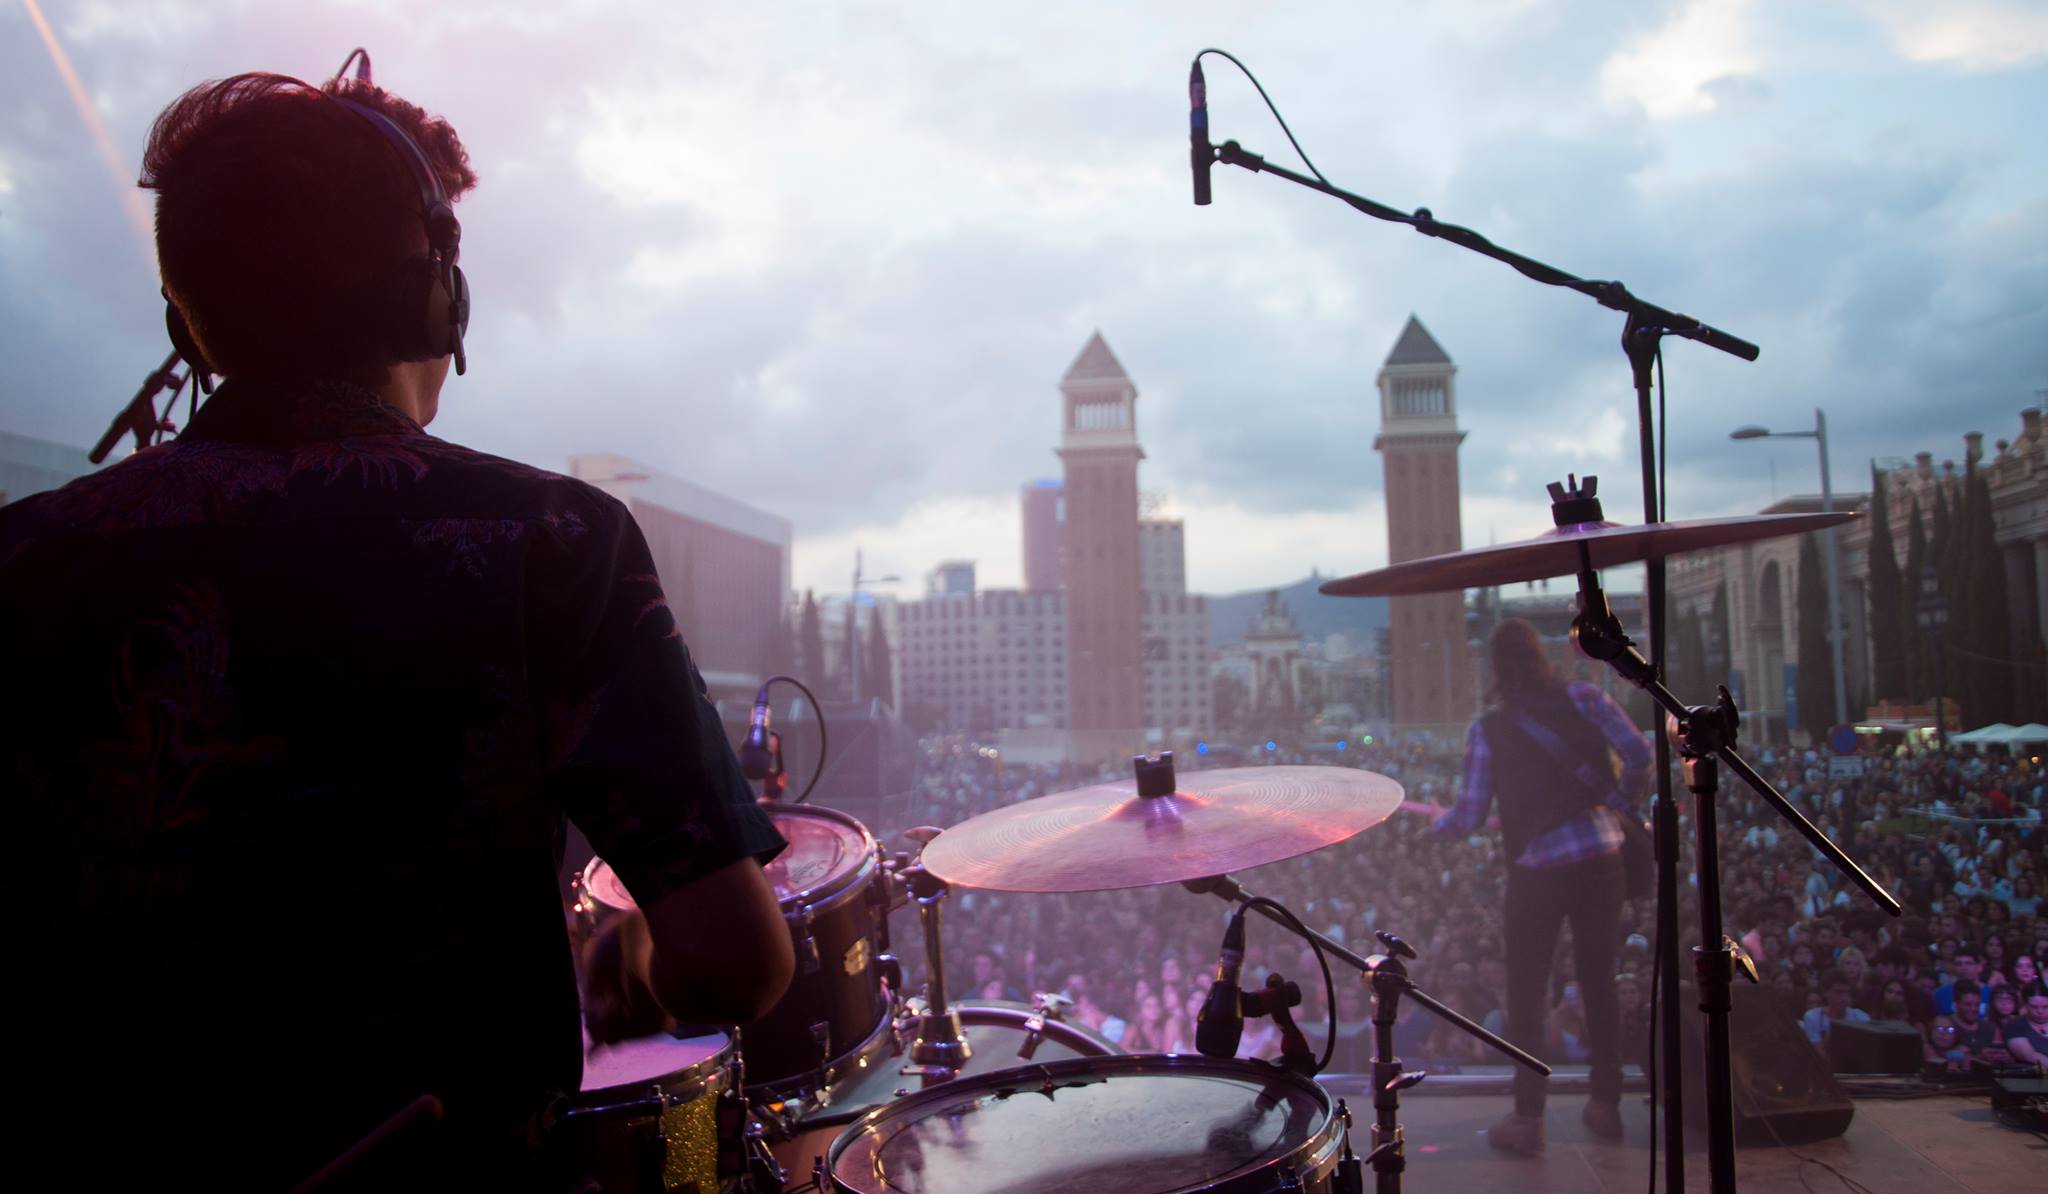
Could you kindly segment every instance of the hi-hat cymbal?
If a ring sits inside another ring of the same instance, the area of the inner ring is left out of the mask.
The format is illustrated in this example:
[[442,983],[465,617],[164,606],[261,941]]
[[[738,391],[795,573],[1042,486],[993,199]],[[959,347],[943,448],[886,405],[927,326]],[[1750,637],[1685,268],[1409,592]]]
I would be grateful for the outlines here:
[[1630,525],[1599,522],[1557,528],[1529,540],[1469,549],[1410,561],[1325,582],[1317,591],[1332,596],[1377,596],[1410,595],[1517,583],[1576,573],[1580,566],[1580,546],[1587,548],[1595,570],[1690,552],[1823,529],[1856,517],[1851,511],[1750,516]]
[[1343,841],[1389,817],[1403,802],[1403,786],[1388,777],[1367,770],[1321,766],[1270,766],[1197,771],[1178,776],[1173,792],[1156,798],[1138,795],[1136,780],[1124,780],[1052,794],[998,809],[951,827],[925,847],[921,860],[929,872],[955,886],[1038,893],[1108,890],[1182,882],[1279,861]]

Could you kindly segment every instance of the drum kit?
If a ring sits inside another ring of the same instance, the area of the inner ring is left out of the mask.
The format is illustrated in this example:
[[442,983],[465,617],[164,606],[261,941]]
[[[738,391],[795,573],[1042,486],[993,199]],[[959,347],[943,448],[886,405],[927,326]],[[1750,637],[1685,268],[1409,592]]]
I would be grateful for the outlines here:
[[[1286,765],[1174,774],[1170,753],[1134,759],[1134,778],[1020,801],[943,830],[910,830],[914,852],[887,854],[858,820],[831,809],[769,802],[768,811],[791,846],[768,867],[795,945],[799,971],[783,1001],[761,1020],[731,1033],[627,1042],[594,1051],[567,1133],[607,1190],[811,1189],[859,1194],[980,1190],[1360,1191],[1369,1164],[1382,1191],[1397,1190],[1405,1163],[1397,1094],[1425,1076],[1403,1070],[1391,1047],[1397,1000],[1404,996],[1538,1073],[1549,1067],[1428,995],[1406,973],[1415,951],[1388,932],[1370,957],[1306,927],[1279,903],[1247,892],[1228,872],[1273,863],[1339,843],[1383,821],[1404,802],[1399,783],[1364,769]],[[953,886],[1041,894],[1177,884],[1237,905],[1216,985],[1240,1004],[1229,1015],[1274,1014],[1297,1039],[1286,1011],[1300,991],[1275,975],[1266,991],[1238,997],[1232,943],[1245,910],[1282,922],[1361,974],[1374,995],[1377,1045],[1372,1077],[1376,1118],[1365,1158],[1351,1148],[1349,1109],[1317,1085],[1306,1049],[1284,1048],[1280,1062],[1236,1059],[1228,1046],[1191,1055],[1122,1055],[1108,1039],[1061,1019],[1066,1000],[1042,993],[1030,1004],[948,1003],[940,918]],[[1326,583],[1332,595],[1400,594],[1508,583],[1579,571],[1588,606],[1575,635],[1592,655],[1611,661],[1634,650],[1613,625],[1592,575],[1597,568],[1811,530],[1846,515],[1767,516],[1621,527],[1601,520],[1590,483],[1553,491],[1557,529],[1535,539],[1416,561]],[[921,996],[905,997],[887,915],[912,904],[920,919],[929,978]],[[604,863],[594,859],[579,879],[576,911],[592,924],[633,904]]]
[[[1367,956],[1305,926],[1281,904],[1246,891],[1229,872],[1290,859],[1346,840],[1382,822],[1404,803],[1400,783],[1365,769],[1311,766],[1248,767],[1175,775],[1171,753],[1133,759],[1133,777],[1022,801],[945,828],[907,831],[908,850],[890,854],[857,819],[828,808],[763,801],[790,847],[768,866],[799,961],[789,993],[764,1018],[731,1032],[630,1041],[591,1052],[582,1093],[564,1118],[568,1138],[608,1191],[814,1189],[821,1194],[1108,1189],[1171,1192],[1362,1191],[1368,1165],[1381,1191],[1397,1191],[1405,1164],[1397,1094],[1426,1075],[1404,1071],[1391,1046],[1398,999],[1409,998],[1523,1066],[1548,1074],[1544,1063],[1429,996],[1407,974],[1415,951],[1391,933],[1378,934],[1383,951]],[[1042,992],[1028,1004],[947,999],[942,910],[953,887],[1027,893],[1102,891],[1170,883],[1236,906],[1194,1054],[1122,1054],[1110,1040],[1062,1018],[1068,1001]],[[1404,593],[1507,583],[1577,570],[1604,614],[1593,569],[1813,529],[1847,516],[1800,514],[1619,527],[1600,519],[1590,482],[1555,492],[1558,529],[1532,540],[1436,557],[1328,582],[1331,594]],[[1350,1109],[1312,1080],[1317,1066],[1286,1015],[1300,989],[1276,975],[1263,990],[1237,993],[1243,915],[1252,910],[1285,925],[1322,953],[1356,969],[1374,995],[1373,1123],[1364,1157],[1352,1148]],[[575,911],[591,926],[633,904],[606,864],[594,858],[578,881]],[[920,918],[928,979],[921,994],[905,994],[888,915],[909,906]],[[1271,1014],[1285,1029],[1277,1062],[1233,1057],[1243,1015]],[[1588,653],[1610,658],[1590,625]]]

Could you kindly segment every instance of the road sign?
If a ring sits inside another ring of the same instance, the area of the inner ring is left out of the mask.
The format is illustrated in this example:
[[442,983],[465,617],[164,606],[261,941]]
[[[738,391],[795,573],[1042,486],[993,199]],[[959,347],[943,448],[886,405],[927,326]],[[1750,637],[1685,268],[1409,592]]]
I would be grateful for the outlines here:
[[1836,755],[1829,759],[1829,778],[1859,778],[1863,775],[1866,761],[1865,757],[1852,755]]
[[1850,755],[1856,752],[1858,739],[1853,726],[1844,724],[1832,726],[1828,734],[1828,743],[1832,751],[1838,755]]

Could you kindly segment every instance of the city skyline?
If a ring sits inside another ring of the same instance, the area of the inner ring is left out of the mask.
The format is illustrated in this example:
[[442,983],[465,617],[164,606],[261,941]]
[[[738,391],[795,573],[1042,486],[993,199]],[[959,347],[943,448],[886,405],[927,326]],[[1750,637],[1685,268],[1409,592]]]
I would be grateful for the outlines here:
[[[1991,0],[1932,8],[1875,0],[1792,6],[1689,0],[1632,10],[1501,0],[1412,11],[1314,5],[1289,22],[1251,11],[1051,3],[1018,13],[845,4],[809,23],[734,3],[680,17],[652,2],[455,2],[426,14],[392,3],[45,2],[41,5],[108,143],[94,139],[23,5],[1,8],[0,274],[0,429],[83,448],[164,351],[155,276],[133,221],[132,171],[151,117],[191,82],[255,68],[321,78],[355,44],[371,48],[380,81],[456,122],[484,180],[462,207],[465,265],[478,288],[469,377],[450,383],[436,435],[561,471],[572,454],[615,451],[787,518],[796,529],[794,585],[831,591],[861,545],[878,571],[915,575],[940,559],[973,554],[991,585],[1019,583],[1015,486],[1053,473],[1054,385],[1073,348],[1099,327],[1147,389],[1151,488],[1187,523],[1189,588],[1221,594],[1385,562],[1372,377],[1411,310],[1456,351],[1465,403],[1466,542],[1522,538],[1543,526],[1542,483],[1566,471],[1603,473],[1620,509],[1634,508],[1635,429],[1612,311],[1271,179],[1219,168],[1211,208],[1188,203],[1185,78],[1195,49],[1225,46],[1257,72],[1313,160],[1338,186],[1474,227],[1505,245],[1707,319],[1763,345],[1755,365],[1676,341],[1669,350],[1673,517],[1753,511],[1775,468],[1780,495],[1814,490],[1810,452],[1726,442],[1731,427],[1827,407],[1838,471],[2006,427],[2048,381],[2039,313],[2048,308],[2048,154],[2024,116],[2048,98],[2048,14]],[[1208,72],[1212,132],[1298,167],[1249,82],[1214,58]]]

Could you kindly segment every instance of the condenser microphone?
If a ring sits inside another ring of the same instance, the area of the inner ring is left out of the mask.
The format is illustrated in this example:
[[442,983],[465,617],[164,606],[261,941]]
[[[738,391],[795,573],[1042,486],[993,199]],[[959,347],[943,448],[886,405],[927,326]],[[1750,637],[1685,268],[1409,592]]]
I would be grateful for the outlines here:
[[1240,905],[1229,921],[1220,950],[1215,980],[1198,1015],[1195,1046],[1202,1055],[1217,1058],[1233,1058],[1241,1041],[1244,1019],[1240,993],[1239,980],[1244,954],[1244,909]]
[[769,726],[771,718],[769,692],[772,679],[759,688],[750,721],[748,733],[738,753],[738,759],[742,773],[748,780],[761,781],[769,777],[773,768],[773,755],[769,738]]
[[1206,87],[1198,56],[1192,66],[1189,79],[1190,110],[1190,135],[1193,200],[1196,205],[1211,205],[1210,170],[1215,155],[1208,139],[1208,115],[1206,105]]

